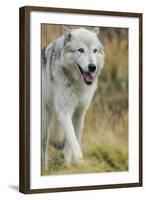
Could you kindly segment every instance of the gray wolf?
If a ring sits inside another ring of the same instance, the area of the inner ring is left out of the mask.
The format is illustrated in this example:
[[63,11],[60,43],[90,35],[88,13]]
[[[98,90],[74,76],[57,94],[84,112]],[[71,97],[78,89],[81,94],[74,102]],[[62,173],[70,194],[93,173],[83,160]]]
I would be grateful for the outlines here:
[[[85,115],[90,104],[97,87],[98,79],[101,70],[104,64],[104,49],[98,37],[99,32],[99,28],[86,29],[86,28],[69,29],[62,25],[63,34],[61,36],[44,48],[43,47],[41,56],[42,60],[42,141],[42,153],[41,155],[42,165],[45,170],[48,166],[48,149],[50,134],[52,120],[56,115],[60,124],[63,129],[64,147],[63,151],[65,163],[68,167],[72,164],[79,164],[83,163],[83,157],[80,145],[81,141]],[[58,137],[62,137],[62,133],[57,133]]]

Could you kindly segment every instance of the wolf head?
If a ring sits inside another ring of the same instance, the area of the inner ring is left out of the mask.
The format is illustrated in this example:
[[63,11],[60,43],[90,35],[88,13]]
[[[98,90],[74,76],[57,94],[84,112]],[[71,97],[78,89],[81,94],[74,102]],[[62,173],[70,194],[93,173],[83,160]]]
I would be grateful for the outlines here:
[[61,57],[61,63],[63,67],[67,70],[71,72],[72,71],[73,72],[73,76],[77,79],[81,79],[85,84],[90,85],[92,84],[98,75],[99,75],[104,63],[104,51],[103,46],[98,38],[99,28],[94,28],[90,30],[83,28],[76,29],[70,30],[65,27],[63,27],[64,31],[64,46],[62,50]]

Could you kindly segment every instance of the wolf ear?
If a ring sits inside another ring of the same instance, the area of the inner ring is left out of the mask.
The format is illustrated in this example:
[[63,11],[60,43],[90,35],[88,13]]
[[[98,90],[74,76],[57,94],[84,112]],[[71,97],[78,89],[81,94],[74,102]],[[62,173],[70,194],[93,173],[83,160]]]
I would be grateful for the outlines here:
[[100,30],[100,28],[99,27],[95,27],[91,30],[97,34],[98,37]]
[[64,39],[64,46],[70,41],[71,41],[72,36],[70,32],[66,33],[65,32]]
[[61,33],[64,34],[72,32],[71,31],[71,30],[68,26],[62,25],[61,28]]
[[70,41],[71,41],[72,36],[71,33],[71,29],[69,27],[62,25],[61,27],[61,31],[64,36],[64,46]]

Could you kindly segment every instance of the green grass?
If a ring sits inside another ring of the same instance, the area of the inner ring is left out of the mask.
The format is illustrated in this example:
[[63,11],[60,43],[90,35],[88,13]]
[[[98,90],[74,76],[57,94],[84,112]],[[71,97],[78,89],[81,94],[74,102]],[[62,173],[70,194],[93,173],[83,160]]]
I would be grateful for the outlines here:
[[52,148],[49,153],[50,157],[49,162],[48,172],[43,171],[41,175],[61,174],[82,173],[104,172],[108,172],[127,171],[128,169],[128,157],[127,150],[122,148],[123,147],[116,144],[112,144],[107,141],[103,140],[105,141],[99,141],[97,145],[97,143],[89,143],[89,148],[83,149],[84,154],[85,164],[81,166],[73,166],[67,167],[64,165],[63,152],[56,150],[52,147],[50,149]]

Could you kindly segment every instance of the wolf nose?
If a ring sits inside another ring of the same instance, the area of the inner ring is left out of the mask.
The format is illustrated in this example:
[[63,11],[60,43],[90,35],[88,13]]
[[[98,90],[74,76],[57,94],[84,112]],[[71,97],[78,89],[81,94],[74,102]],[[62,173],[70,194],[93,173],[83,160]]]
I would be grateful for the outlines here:
[[94,72],[96,69],[96,65],[94,64],[90,64],[89,63],[88,68],[90,72]]

